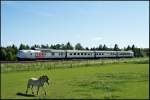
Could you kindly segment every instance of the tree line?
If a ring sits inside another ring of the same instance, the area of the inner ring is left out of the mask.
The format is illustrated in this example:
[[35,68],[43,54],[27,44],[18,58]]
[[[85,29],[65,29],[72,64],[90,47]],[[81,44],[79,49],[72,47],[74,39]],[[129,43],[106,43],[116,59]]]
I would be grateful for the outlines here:
[[17,60],[16,55],[19,49],[20,50],[26,49],[26,50],[30,49],[34,50],[36,48],[52,49],[65,50],[74,50],[72,49],[79,50],[98,50],[113,51],[111,50],[115,51],[119,51],[122,50],[126,51],[131,50],[134,52],[134,56],[137,57],[142,57],[149,56],[149,48],[139,48],[137,47],[133,44],[132,46],[128,45],[128,46],[123,48],[119,48],[117,44],[115,44],[113,48],[108,47],[104,44],[105,45],[100,44],[99,46],[90,48],[86,47],[84,47],[80,44],[82,43],[78,43],[74,46],[71,46],[73,45],[69,42],[65,43],[67,44],[56,44],[50,45],[46,44],[46,45],[41,44],[43,45],[38,45],[36,44],[32,46],[27,45],[23,44],[19,44],[21,45],[18,47],[13,44],[12,46],[2,47],[0,47],[1,49],[0,53],[1,55],[1,61],[13,61]]

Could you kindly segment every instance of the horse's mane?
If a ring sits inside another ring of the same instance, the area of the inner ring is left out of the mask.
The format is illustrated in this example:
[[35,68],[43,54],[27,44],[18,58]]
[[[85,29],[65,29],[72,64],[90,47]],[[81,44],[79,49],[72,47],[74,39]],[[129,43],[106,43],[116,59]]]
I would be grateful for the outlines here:
[[41,76],[37,79],[41,79],[43,77],[49,77],[47,75],[43,75]]
[[41,76],[37,79],[40,79],[44,76]]

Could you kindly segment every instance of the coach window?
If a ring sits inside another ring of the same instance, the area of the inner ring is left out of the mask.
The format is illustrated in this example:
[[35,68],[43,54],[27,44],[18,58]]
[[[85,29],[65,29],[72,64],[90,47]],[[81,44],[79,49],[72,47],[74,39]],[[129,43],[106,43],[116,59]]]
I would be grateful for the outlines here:
[[52,56],[56,55],[54,54],[56,53],[52,52]]
[[76,53],[73,54],[76,55]]
[[77,54],[80,55],[80,53]]
[[80,54],[83,55],[83,53]]
[[32,55],[32,53],[29,54]]
[[72,55],[72,53],[69,54]]
[[83,54],[86,55],[86,53]]

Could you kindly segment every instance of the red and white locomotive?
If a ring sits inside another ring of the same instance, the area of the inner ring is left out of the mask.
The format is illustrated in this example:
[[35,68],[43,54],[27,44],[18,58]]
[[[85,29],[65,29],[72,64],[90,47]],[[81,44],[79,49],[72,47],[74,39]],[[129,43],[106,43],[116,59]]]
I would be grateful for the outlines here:
[[134,56],[134,52],[130,51],[99,51],[83,50],[62,50],[46,49],[37,49],[35,50],[19,50],[17,54],[18,61],[19,60],[31,60],[44,59],[42,60],[47,59],[74,59],[83,58],[81,59],[88,58],[115,58],[120,57],[118,58],[123,57],[132,57]]

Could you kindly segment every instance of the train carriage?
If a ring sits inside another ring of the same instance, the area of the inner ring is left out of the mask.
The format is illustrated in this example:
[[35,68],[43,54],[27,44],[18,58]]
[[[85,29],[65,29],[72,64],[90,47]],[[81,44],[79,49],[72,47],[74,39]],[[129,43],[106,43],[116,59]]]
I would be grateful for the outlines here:
[[95,54],[96,58],[106,57],[110,58],[111,57],[116,57],[116,51],[95,51]]
[[44,58],[41,56],[38,55],[41,53],[39,50],[19,50],[17,54],[17,59],[20,60],[33,60],[37,58]]
[[135,54],[131,51],[116,51],[117,53],[117,57],[133,57],[134,55]]
[[78,50],[67,50],[67,58],[82,58],[80,59],[85,58],[94,58],[94,52],[92,51]]
[[66,53],[65,50],[52,50],[51,54],[51,58],[58,59],[64,59],[66,57]]
[[44,59],[77,59],[81,58],[79,59],[90,58],[107,58],[105,57],[109,58],[118,57],[118,58],[123,57],[133,57],[134,55],[135,54],[131,51],[98,51],[82,50],[62,50],[46,49],[38,49],[34,50],[19,50],[19,53],[18,51],[17,56],[18,60],[29,60]]
[[65,52],[65,50],[58,50],[46,49],[42,49],[41,52],[45,54],[44,55],[43,59],[64,59],[66,55]]

